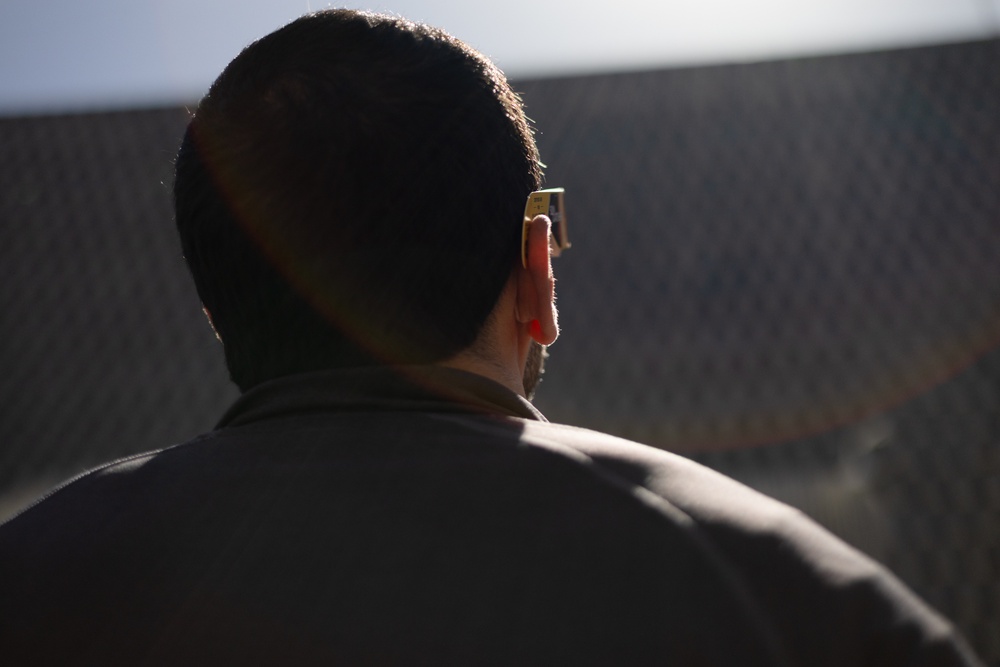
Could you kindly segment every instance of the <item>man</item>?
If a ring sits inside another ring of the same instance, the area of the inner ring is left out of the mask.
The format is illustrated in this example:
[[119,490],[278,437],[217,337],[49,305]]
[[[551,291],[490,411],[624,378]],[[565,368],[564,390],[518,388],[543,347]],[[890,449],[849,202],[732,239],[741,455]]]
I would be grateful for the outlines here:
[[576,664],[781,665],[945,665],[976,664],[952,628],[885,571],[790,509],[682,458],[601,434],[547,423],[527,400],[541,372],[542,350],[558,336],[548,217],[523,218],[525,201],[541,185],[538,154],[520,103],[496,67],[469,47],[440,31],[389,17],[339,10],[310,14],[251,45],[227,67],[198,107],[176,161],[175,205],[184,253],[242,395],[214,431],[191,442],[105,466],[68,484],[0,528],[0,643],[5,660],[35,664]]

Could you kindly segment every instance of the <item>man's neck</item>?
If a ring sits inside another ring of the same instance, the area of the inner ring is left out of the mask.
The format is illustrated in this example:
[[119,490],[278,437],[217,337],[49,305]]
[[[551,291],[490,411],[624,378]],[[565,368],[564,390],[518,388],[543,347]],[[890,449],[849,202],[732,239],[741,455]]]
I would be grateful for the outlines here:
[[515,393],[523,397],[525,396],[522,375],[513,368],[482,356],[468,350],[465,350],[451,358],[438,363],[441,366],[465,371],[485,377],[506,387]]
[[524,370],[531,339],[521,331],[516,315],[516,287],[515,274],[511,278],[500,295],[492,313],[481,329],[477,340],[470,346],[437,365],[463,370],[480,375],[501,384],[520,396],[527,398],[524,381]]

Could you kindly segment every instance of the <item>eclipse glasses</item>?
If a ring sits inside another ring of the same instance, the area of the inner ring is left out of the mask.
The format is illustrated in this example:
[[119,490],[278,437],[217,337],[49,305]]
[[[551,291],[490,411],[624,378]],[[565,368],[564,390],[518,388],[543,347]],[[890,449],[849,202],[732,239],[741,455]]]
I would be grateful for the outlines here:
[[532,192],[528,197],[523,217],[521,255],[523,266],[527,267],[527,249],[528,225],[535,216],[542,215],[548,216],[552,223],[549,238],[552,257],[558,257],[563,250],[571,246],[567,233],[567,225],[564,204],[564,188],[551,188]]

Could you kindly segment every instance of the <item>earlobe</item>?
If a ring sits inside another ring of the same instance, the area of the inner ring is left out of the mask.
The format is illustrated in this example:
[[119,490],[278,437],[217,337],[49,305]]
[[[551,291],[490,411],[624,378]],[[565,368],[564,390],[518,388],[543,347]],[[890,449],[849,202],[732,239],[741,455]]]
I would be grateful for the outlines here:
[[529,331],[533,339],[537,341],[544,336],[540,323],[538,319],[533,319],[529,326]]

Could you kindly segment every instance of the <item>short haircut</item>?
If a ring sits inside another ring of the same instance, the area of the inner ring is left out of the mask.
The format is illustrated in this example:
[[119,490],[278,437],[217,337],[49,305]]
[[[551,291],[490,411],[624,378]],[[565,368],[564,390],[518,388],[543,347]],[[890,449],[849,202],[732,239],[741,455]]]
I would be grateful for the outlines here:
[[520,101],[500,71],[482,55],[445,32],[399,18],[349,10],[327,10],[306,15],[245,48],[211,86],[189,124],[177,158],[174,191],[176,220],[184,253],[199,294],[222,341],[231,378],[243,390],[277,376],[326,368],[379,363],[426,363],[445,359],[473,344],[519,259],[521,219],[526,196],[542,183],[537,149]]

